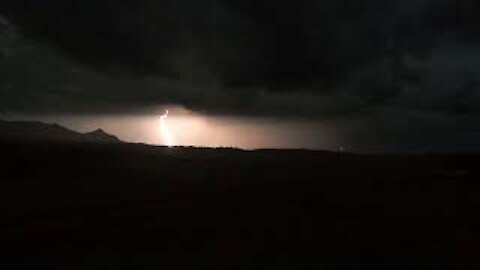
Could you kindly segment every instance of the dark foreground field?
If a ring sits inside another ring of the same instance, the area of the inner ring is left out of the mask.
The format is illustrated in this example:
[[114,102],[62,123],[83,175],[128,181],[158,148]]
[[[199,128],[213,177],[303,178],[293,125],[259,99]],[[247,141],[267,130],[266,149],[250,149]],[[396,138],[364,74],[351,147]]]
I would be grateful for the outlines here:
[[367,156],[300,151],[268,151],[246,152],[235,150],[223,150],[155,147],[117,143],[109,144],[83,143],[38,143],[0,142],[0,199],[1,244],[5,248],[0,259],[0,269],[401,269],[461,269],[477,266],[480,242],[473,232],[480,224],[476,223],[477,206],[480,202],[480,156],[468,155]]

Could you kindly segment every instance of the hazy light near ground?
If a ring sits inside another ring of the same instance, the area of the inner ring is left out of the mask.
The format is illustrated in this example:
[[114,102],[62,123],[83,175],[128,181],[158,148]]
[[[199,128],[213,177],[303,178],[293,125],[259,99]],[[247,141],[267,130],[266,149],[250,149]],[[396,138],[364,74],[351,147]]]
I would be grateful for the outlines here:
[[100,128],[111,134],[118,136],[122,141],[155,145],[176,146],[217,147],[232,147],[246,149],[275,148],[294,148],[327,149],[334,150],[338,149],[333,130],[323,123],[302,120],[262,117],[214,116],[193,112],[180,107],[171,107],[159,107],[158,112],[145,115],[55,115],[16,116],[11,120],[31,120],[49,123],[56,123],[79,132],[88,132]]

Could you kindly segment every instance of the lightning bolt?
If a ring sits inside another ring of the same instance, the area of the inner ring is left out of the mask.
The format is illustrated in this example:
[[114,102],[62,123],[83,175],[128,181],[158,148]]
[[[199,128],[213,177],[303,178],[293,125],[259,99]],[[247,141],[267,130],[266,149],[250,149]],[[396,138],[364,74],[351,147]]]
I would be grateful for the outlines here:
[[169,110],[166,110],[165,114],[161,115],[160,120],[160,128],[163,141],[166,146],[171,147],[175,145],[174,135],[170,128],[169,129],[168,120]]

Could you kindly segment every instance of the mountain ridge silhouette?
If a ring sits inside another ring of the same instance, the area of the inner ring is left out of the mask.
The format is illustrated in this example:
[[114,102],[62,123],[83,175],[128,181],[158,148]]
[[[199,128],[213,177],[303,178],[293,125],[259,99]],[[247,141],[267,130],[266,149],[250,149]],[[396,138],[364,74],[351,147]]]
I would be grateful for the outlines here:
[[118,143],[122,142],[119,138],[106,132],[102,129],[98,129],[91,132],[83,133],[77,132],[69,129],[57,124],[50,124],[33,121],[8,121],[0,119],[0,139],[6,141],[33,141],[37,142],[40,141],[53,142],[51,141],[60,142],[78,142],[107,143]]

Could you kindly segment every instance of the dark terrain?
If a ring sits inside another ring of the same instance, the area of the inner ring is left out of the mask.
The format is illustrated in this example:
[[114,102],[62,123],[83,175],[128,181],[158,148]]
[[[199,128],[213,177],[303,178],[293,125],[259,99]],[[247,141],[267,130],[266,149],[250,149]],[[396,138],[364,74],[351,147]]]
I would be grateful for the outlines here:
[[82,135],[60,127],[36,123],[0,122],[0,187],[1,239],[4,249],[0,269],[411,269],[464,269],[479,267],[480,238],[472,233],[478,225],[476,218],[479,202],[480,154],[366,155],[344,154],[316,151],[276,150],[244,151],[232,149],[167,148],[123,143],[101,131]]

